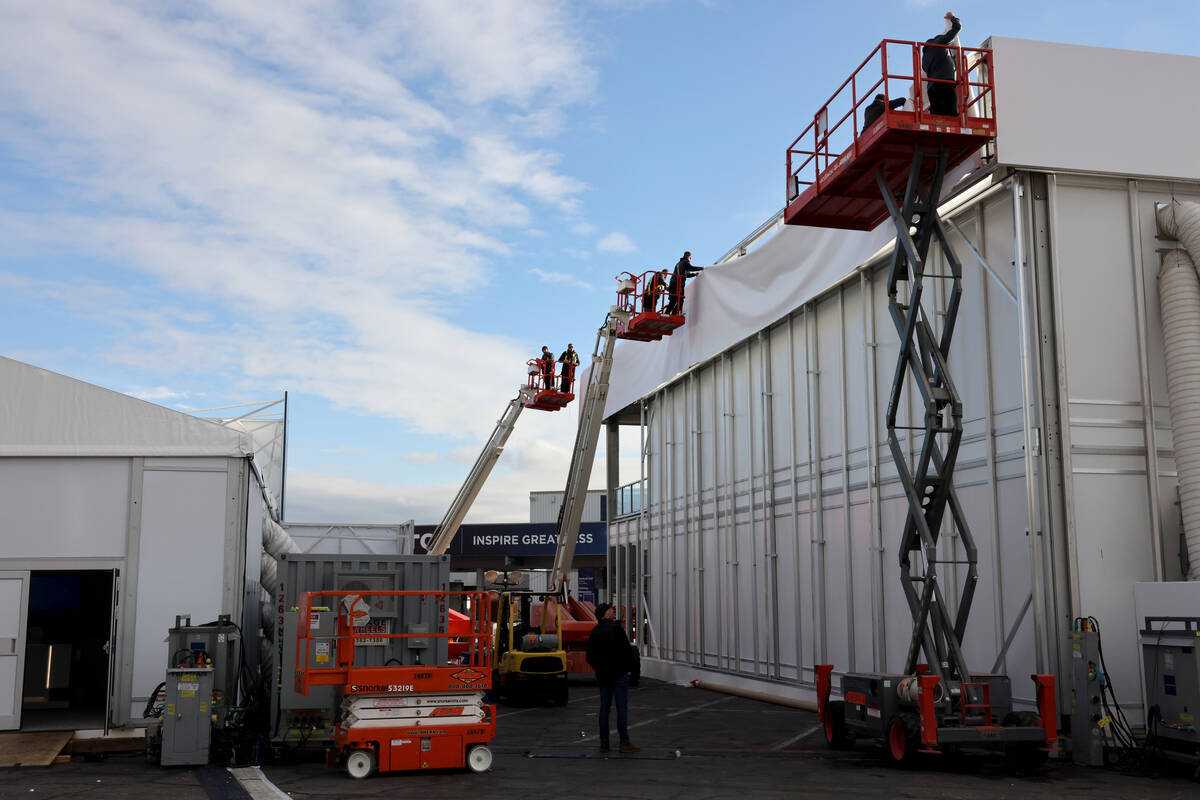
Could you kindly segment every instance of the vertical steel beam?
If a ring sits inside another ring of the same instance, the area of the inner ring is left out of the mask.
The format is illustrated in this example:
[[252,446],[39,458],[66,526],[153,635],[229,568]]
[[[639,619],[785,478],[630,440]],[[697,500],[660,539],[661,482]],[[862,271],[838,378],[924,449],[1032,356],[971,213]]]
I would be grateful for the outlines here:
[[789,493],[791,508],[793,549],[793,579],[791,583],[793,587],[796,661],[796,681],[803,681],[803,657],[802,638],[803,630],[800,598],[801,558],[799,509],[797,463],[798,456],[797,441],[797,424],[795,354],[794,314],[787,317],[788,345],[788,375],[790,466],[790,486]]

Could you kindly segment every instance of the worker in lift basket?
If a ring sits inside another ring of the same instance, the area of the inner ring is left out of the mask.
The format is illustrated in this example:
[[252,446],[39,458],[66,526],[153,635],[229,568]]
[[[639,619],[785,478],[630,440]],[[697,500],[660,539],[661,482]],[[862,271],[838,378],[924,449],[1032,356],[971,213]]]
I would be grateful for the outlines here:
[[[956,77],[955,64],[960,50],[943,47],[924,47],[922,54],[922,70],[926,78],[949,82],[930,82],[925,84],[929,103],[929,112],[937,115],[958,116],[957,98],[957,85],[952,82]],[[951,12],[945,12],[946,27],[943,33],[927,40],[927,43],[939,45],[952,45],[961,30],[961,21]]]
[[864,114],[863,133],[883,115],[885,107],[893,109],[900,109],[906,102],[906,98],[895,98],[889,101],[885,98],[884,94],[880,93],[875,95],[873,102],[866,107]]
[[656,312],[659,298],[667,292],[669,280],[669,272],[665,270],[650,273],[643,295],[641,312]]
[[602,603],[597,605],[595,611],[598,621],[589,636],[586,655],[587,662],[595,670],[597,683],[600,691],[599,729],[601,753],[607,753],[610,749],[609,713],[611,704],[615,699],[617,710],[617,728],[620,739],[619,752],[624,753],[636,753],[641,749],[631,743],[628,736],[628,694],[630,675],[634,659],[632,647],[622,627],[617,623],[614,606]]
[[704,268],[693,266],[690,262],[691,255],[690,251],[686,251],[675,266],[668,289],[669,296],[664,313],[668,315],[680,314],[683,310],[684,290],[686,280],[699,274]]
[[543,346],[539,359],[541,366],[544,389],[551,390],[554,388],[554,366],[555,360],[553,355],[547,346]]
[[560,355],[558,360],[562,363],[561,384],[560,392],[565,394],[570,392],[571,386],[576,368],[580,362],[578,354],[574,349],[573,344],[569,343],[566,350]]

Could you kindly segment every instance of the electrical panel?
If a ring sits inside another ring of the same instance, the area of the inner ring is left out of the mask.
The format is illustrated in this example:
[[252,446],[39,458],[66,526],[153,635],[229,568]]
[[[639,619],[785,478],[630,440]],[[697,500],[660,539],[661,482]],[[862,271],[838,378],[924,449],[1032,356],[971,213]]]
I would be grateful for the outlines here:
[[212,726],[212,701],[214,668],[196,668],[167,669],[162,726],[160,765],[165,766],[188,765],[203,765],[208,763]]
[[1145,617],[1145,626],[1140,632],[1145,688],[1147,730],[1155,751],[1165,756],[1197,765],[1200,774],[1200,739],[1196,718],[1200,711],[1200,617]]
[[1104,762],[1104,748],[1105,738],[1103,730],[1110,722],[1103,709],[1103,682],[1106,678],[1103,674],[1099,652],[1099,634],[1094,630],[1080,630],[1072,632],[1071,643],[1072,706],[1071,718],[1072,758],[1077,763],[1092,766],[1102,766]]

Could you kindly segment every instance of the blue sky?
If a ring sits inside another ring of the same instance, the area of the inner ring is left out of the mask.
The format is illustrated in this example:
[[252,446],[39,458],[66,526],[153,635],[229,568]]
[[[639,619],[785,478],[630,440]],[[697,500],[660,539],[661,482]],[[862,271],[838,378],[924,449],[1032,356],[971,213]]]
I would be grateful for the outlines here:
[[[289,520],[376,522],[436,522],[524,372],[523,363],[544,345],[589,350],[618,272],[671,265],[686,248],[700,265],[718,257],[783,204],[784,150],[815,110],[881,38],[926,38],[940,31],[944,7],[921,1],[836,4],[718,0],[548,0],[249,3],[226,0],[196,3],[0,1],[0,354],[183,410],[270,399],[290,391]],[[967,45],[995,35],[1199,55],[1197,3],[1024,2],[955,4]],[[562,488],[575,415],[527,413],[471,520],[516,521],[527,517],[528,490]]]

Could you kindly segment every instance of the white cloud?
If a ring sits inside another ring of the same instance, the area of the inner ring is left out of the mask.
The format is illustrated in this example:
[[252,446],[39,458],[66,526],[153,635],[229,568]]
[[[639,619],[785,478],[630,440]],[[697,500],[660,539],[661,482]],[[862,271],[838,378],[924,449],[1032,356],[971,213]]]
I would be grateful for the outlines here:
[[168,401],[184,399],[189,397],[189,393],[185,391],[174,390],[164,386],[150,387],[152,388],[129,390],[127,394],[150,402],[161,403]]
[[439,458],[438,453],[434,452],[415,451],[411,451],[400,456],[399,459],[404,462],[418,464],[428,464],[435,463]]
[[527,271],[540,279],[543,283],[569,285],[592,291],[595,288],[590,284],[577,278],[569,273],[544,271],[536,268],[532,268]]
[[596,247],[597,251],[619,254],[629,254],[637,251],[637,246],[629,236],[621,232],[613,232],[603,237],[597,242]]
[[[347,3],[278,5],[221,0],[164,8],[154,3],[46,1],[0,5],[0,143],[12,157],[61,188],[53,213],[33,212],[12,197],[0,198],[0,236],[9,252],[60,260],[62,271],[34,276],[0,275],[0,283],[108,326],[116,342],[103,357],[168,378],[148,391],[164,401],[179,370],[227,376],[234,391],[284,387],[326,398],[333,407],[402,420],[415,431],[460,440],[486,434],[525,365],[525,348],[503,337],[479,335],[441,316],[447,295],[488,283],[490,257],[507,252],[505,229],[528,227],[542,208],[574,218],[585,186],[564,169],[559,153],[532,138],[558,131],[569,104],[588,98],[596,79],[573,7],[550,0],[463,0],[453,14],[438,0],[360,6]],[[473,353],[472,380],[432,402],[421,378],[443,371],[446,351]],[[78,274],[78,255],[138,273],[87,279]],[[513,451],[513,468],[527,486],[543,462]],[[148,292],[163,288],[188,301],[186,309],[147,302]],[[539,429],[539,436],[572,436],[561,420]],[[569,455],[547,445],[546,458],[564,472]],[[495,504],[524,508],[524,499],[496,496]],[[289,484],[289,502],[307,491]]]

